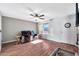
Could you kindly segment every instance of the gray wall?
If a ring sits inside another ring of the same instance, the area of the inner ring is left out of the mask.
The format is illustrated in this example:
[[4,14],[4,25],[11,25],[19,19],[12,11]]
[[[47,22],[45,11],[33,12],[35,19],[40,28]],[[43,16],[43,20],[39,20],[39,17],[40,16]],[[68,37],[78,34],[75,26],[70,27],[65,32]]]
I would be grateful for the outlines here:
[[[71,44],[75,45],[76,43],[76,37],[77,39],[76,34],[76,26],[75,28],[76,19],[75,14],[71,14],[73,15],[69,15],[61,17],[55,18],[51,21],[46,22],[50,25],[47,25],[50,27],[48,28],[49,30],[47,35],[44,34],[44,38],[55,41],[60,42]],[[44,31],[43,28],[43,23],[40,23],[39,26],[39,32],[40,34],[42,30],[42,33]],[[66,28],[63,26],[67,23],[71,23],[71,27],[70,28]]]
[[2,42],[8,42],[16,40],[16,35],[19,31],[26,30],[35,30],[36,31],[37,30],[36,25],[36,23],[25,21],[18,19],[8,17],[4,17],[3,15],[2,20]]
[[[50,22],[49,25],[49,32],[50,36],[49,34],[49,39],[60,42],[62,42],[70,44],[76,45],[76,26],[75,28],[76,19],[75,15],[68,15],[68,16],[57,18]],[[70,28],[66,28],[63,26],[67,23],[71,23],[71,27]]]

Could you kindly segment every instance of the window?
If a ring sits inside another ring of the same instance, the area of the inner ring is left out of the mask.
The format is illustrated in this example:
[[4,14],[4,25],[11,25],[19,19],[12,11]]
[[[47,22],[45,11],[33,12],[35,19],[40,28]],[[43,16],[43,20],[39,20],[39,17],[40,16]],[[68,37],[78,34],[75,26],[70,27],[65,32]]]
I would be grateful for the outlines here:
[[44,23],[43,25],[44,31],[48,31],[48,23]]

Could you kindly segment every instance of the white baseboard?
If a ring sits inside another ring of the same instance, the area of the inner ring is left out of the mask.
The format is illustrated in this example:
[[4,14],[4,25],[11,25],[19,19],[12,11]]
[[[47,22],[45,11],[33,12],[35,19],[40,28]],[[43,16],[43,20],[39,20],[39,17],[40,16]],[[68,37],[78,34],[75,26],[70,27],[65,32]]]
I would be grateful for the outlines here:
[[76,43],[74,44],[75,43],[71,43],[64,41],[60,40],[62,41],[58,40],[57,40],[47,39],[50,40],[62,43],[68,44],[75,45],[76,47]]
[[17,40],[12,40],[8,41],[2,42],[2,44],[8,43],[16,41]]

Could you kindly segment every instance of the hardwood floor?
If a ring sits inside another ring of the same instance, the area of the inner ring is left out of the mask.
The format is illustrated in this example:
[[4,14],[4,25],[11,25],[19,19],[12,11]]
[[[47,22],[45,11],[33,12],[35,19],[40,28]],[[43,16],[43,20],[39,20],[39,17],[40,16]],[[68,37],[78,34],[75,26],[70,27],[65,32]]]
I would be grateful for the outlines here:
[[78,47],[77,47],[73,45],[61,43],[53,41],[47,40],[43,39],[45,40],[40,39],[36,39],[38,40],[35,40],[31,42],[23,44],[19,44],[13,43],[4,44],[2,48],[2,53],[1,51],[0,55],[5,56],[49,56],[55,49],[60,47],[61,48],[67,49],[69,51],[74,52],[78,52]]

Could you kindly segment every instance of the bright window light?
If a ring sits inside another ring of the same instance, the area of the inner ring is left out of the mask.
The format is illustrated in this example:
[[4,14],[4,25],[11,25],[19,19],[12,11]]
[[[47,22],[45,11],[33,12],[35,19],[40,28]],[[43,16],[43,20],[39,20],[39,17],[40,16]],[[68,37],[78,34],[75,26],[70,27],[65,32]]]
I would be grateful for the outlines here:
[[34,41],[30,42],[34,44],[35,44],[43,42],[42,40],[36,40]]

